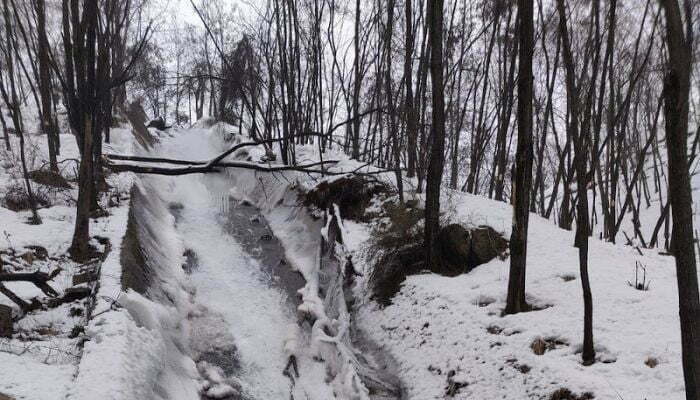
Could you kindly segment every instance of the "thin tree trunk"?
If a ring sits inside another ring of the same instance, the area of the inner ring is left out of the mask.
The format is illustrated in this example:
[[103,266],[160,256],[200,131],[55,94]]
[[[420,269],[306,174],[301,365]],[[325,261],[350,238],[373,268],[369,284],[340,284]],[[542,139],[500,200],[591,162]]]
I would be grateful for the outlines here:
[[36,0],[35,6],[37,17],[39,72],[39,90],[41,98],[41,124],[43,132],[47,137],[49,156],[49,163],[51,171],[58,172],[57,155],[57,141],[58,131],[54,125],[54,118],[52,112],[52,103],[50,77],[50,71],[48,47],[49,46],[46,31],[45,4],[45,0]]
[[525,289],[527,242],[529,217],[530,189],[532,178],[533,140],[533,113],[532,108],[533,90],[532,62],[534,47],[533,20],[534,16],[532,0],[518,0],[518,23],[519,39],[518,62],[519,76],[517,85],[518,99],[517,110],[518,138],[516,156],[513,194],[512,199],[514,216],[510,244],[510,267],[507,299],[505,313],[511,314],[527,310],[527,305],[525,297]]
[[416,165],[416,151],[418,130],[414,106],[413,85],[413,64],[412,60],[414,43],[413,26],[412,0],[405,0],[405,58],[404,63],[405,99],[405,113],[407,140],[407,177],[415,177]]
[[589,365],[595,362],[595,352],[593,344],[592,317],[592,297],[588,273],[588,242],[589,232],[588,221],[587,168],[587,141],[588,132],[579,132],[579,102],[578,89],[576,85],[574,63],[568,30],[564,0],[557,0],[557,7],[559,15],[559,27],[562,40],[563,57],[566,71],[567,100],[570,110],[570,120],[568,126],[574,145],[574,167],[576,171],[577,187],[577,212],[575,245],[579,250],[580,271],[584,304],[584,333],[582,357],[584,365]]
[[[676,0],[659,0],[666,16],[666,38],[668,53],[667,73],[664,84],[665,103],[664,108],[668,158],[669,191],[673,222],[672,235],[672,249],[676,262],[682,346],[682,355],[686,396],[686,400],[698,400],[700,394],[700,302],[695,251],[693,244],[694,239],[692,199],[687,152],[687,142],[689,107],[690,76],[692,65],[692,24],[688,23],[686,34],[679,5]],[[690,2],[685,0],[685,12],[690,15],[691,9]],[[692,16],[686,15],[689,21]]]

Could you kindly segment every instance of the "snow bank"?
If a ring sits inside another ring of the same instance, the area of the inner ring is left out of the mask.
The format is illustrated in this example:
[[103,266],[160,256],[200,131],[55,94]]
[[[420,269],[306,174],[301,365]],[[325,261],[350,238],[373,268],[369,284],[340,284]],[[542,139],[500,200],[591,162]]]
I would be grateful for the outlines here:
[[[106,399],[119,400],[148,399],[193,399],[199,396],[199,375],[194,363],[188,355],[187,314],[191,307],[190,295],[185,285],[181,268],[184,250],[174,230],[174,220],[156,189],[157,181],[150,178],[141,178],[134,181],[128,225],[122,231],[114,232],[112,239],[114,249],[102,266],[100,295],[90,323],[86,330],[90,340],[86,342],[74,386],[68,395],[68,399]],[[138,262],[124,266],[128,269],[123,274],[120,258]],[[139,277],[146,279],[146,283],[137,281]]]

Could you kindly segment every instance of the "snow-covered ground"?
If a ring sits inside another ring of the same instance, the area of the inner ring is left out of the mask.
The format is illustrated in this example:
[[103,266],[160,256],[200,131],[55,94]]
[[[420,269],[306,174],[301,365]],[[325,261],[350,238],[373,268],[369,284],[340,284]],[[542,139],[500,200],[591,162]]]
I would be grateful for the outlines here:
[[[86,323],[84,314],[78,314],[75,302],[54,308],[34,311],[16,323],[17,335],[11,339],[0,339],[0,393],[13,396],[18,399],[46,400],[64,399],[74,386],[74,380],[83,350],[81,345],[83,337],[75,328],[82,327]],[[49,283],[61,296],[71,285],[72,275],[80,270],[80,266],[65,257],[72,234],[75,209],[72,205],[78,190],[72,189],[49,194],[55,205],[38,210],[44,224],[30,225],[26,223],[30,215],[29,211],[13,212],[0,205],[0,251],[22,251],[27,246],[41,246],[47,250],[48,258],[46,262],[36,261],[30,263],[28,272],[40,270],[46,273],[60,267],[63,271]],[[109,208],[109,216],[92,223],[91,234],[109,239],[112,249],[102,266],[101,293],[107,297],[118,293],[119,282],[118,275],[120,271],[118,251],[126,221],[127,201]],[[3,166],[0,170],[0,198],[11,186],[19,184],[18,175],[17,153],[7,152],[3,149],[0,155]],[[28,137],[27,144],[30,171],[38,168],[47,160],[45,136]],[[43,295],[34,285],[23,282],[12,282],[5,285],[26,301],[35,296]],[[107,148],[119,151],[132,151],[129,130],[115,129],[113,133],[114,142]],[[74,159],[78,156],[73,135],[61,135],[62,151],[59,161]],[[113,176],[108,178],[115,198],[125,195],[131,182],[129,176]],[[13,307],[16,314],[20,310],[5,295],[0,295],[0,303]],[[65,161],[60,164],[65,174],[70,176],[71,161]],[[18,141],[13,137],[13,149],[18,150]],[[35,191],[42,189],[32,181]]]
[[[156,292],[142,294],[122,289],[119,251],[126,228],[127,202],[110,209],[111,215],[92,224],[93,233],[110,239],[113,250],[103,264],[98,301],[93,318],[87,326],[82,359],[48,358],[38,345],[36,353],[19,355],[8,346],[0,346],[0,392],[25,399],[196,399],[202,389],[212,395],[226,395],[236,388],[256,399],[287,399],[291,390],[296,399],[364,398],[367,390],[358,386],[351,351],[325,334],[322,328],[299,327],[286,292],[272,284],[265,270],[224,227],[230,199],[249,201],[259,208],[283,246],[288,263],[306,277],[298,312],[329,323],[319,291],[318,251],[322,222],[313,218],[310,210],[300,204],[296,195],[320,183],[306,174],[288,172],[271,174],[235,170],[217,174],[135,178],[136,188],[146,195],[139,219],[158,246],[150,262],[158,264]],[[443,399],[451,385],[455,399],[546,399],[558,388],[567,388],[578,394],[591,391],[597,399],[683,399],[677,295],[673,258],[643,248],[641,256],[634,248],[591,240],[589,265],[594,303],[594,337],[599,362],[585,368],[580,362],[583,311],[577,256],[572,232],[560,230],[550,221],[531,216],[527,284],[528,300],[542,310],[503,317],[509,261],[496,259],[464,275],[451,278],[426,273],[409,277],[389,306],[382,308],[369,298],[366,281],[376,260],[366,258],[373,223],[344,222],[345,243],[362,275],[355,291],[354,319],[365,334],[395,359],[408,400]],[[25,224],[28,212],[15,213],[0,207],[0,220],[13,248],[37,243],[53,254],[64,254],[69,244],[74,210],[69,203],[40,210],[45,224],[36,227]],[[163,135],[153,155],[186,159],[208,159],[231,144],[223,140],[226,126],[199,124],[192,129],[174,129]],[[509,237],[512,211],[509,205],[466,194],[444,190],[443,208],[451,220],[468,226],[487,224]],[[229,376],[196,360],[200,354],[234,347],[239,368]],[[634,280],[635,262],[645,264],[650,290],[637,291],[627,283]],[[290,354],[297,356],[300,377],[294,384],[282,373]],[[133,155],[135,148],[118,133],[110,151]],[[182,269],[185,249],[195,253],[198,266],[187,275]],[[125,196],[133,180],[127,174],[109,179]],[[334,170],[349,170],[357,165],[338,152],[323,156],[342,160]],[[540,338],[552,344],[543,355],[535,355],[530,345]],[[316,160],[315,148],[298,148],[299,159]],[[51,338],[46,348],[52,351],[75,343]],[[0,187],[6,188],[15,177],[0,169]],[[64,315],[45,315],[37,320],[36,327],[51,319],[65,323]],[[63,158],[75,157],[70,138],[66,135]],[[254,160],[265,152],[256,147],[246,151]],[[28,297],[33,287],[13,288]]]
[[[545,398],[558,388],[567,388],[577,393],[591,392],[599,399],[684,399],[676,282],[673,258],[646,251],[642,257],[632,248],[591,240],[589,266],[594,304],[594,337],[598,363],[587,367],[581,365],[580,356],[583,328],[583,308],[578,266],[577,250],[573,246],[573,233],[561,230],[548,221],[533,215],[530,220],[527,268],[527,293],[529,302],[546,309],[502,317],[506,294],[509,262],[495,259],[467,274],[452,278],[426,274],[409,277],[391,305],[382,309],[369,300],[361,307],[358,321],[397,358],[411,397],[417,399],[444,398],[449,379],[464,386],[455,394],[455,398],[501,398],[506,399]],[[509,237],[512,210],[509,205],[472,195],[451,192],[442,197],[448,199],[444,210],[454,209],[453,221],[473,226],[487,224]],[[634,280],[635,260],[644,263],[651,283],[649,292],[636,290],[627,283]],[[562,342],[542,355],[534,355],[531,345],[538,338]],[[355,244],[355,252],[362,253],[363,243]],[[366,272],[371,268],[372,260],[365,260]]]

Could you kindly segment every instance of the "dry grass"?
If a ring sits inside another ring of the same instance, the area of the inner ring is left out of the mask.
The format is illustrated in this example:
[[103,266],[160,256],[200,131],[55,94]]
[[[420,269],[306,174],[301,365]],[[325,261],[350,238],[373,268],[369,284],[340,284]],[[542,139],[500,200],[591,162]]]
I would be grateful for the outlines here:
[[570,390],[566,388],[560,388],[552,393],[549,398],[549,400],[591,400],[596,397],[590,392],[586,392],[580,395],[575,394]]

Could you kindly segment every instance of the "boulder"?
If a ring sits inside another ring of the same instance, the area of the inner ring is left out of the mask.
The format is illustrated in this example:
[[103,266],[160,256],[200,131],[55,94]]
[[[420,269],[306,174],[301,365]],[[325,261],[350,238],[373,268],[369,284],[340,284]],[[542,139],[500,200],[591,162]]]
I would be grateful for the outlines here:
[[508,241],[492,228],[487,226],[481,226],[469,230],[458,224],[451,224],[442,228],[439,234],[438,239],[441,253],[442,265],[433,268],[433,272],[449,276],[453,276],[471,271],[474,267],[488,262],[497,257],[503,257],[508,247]]
[[370,276],[370,285],[372,289],[372,297],[380,304],[385,306],[391,304],[391,299],[400,289],[407,276],[419,273],[424,267],[424,252],[422,244],[415,244],[387,252],[381,256]]
[[433,272],[450,276],[454,276],[467,271],[472,268],[471,255],[472,240],[469,231],[459,224],[451,224],[442,228],[439,233],[438,239],[442,261],[441,266],[432,266]]
[[[372,290],[372,298],[382,305],[390,304],[392,298],[399,290],[408,275],[417,274],[426,268],[424,261],[425,255],[422,236],[410,236],[410,224],[405,226],[396,223],[403,219],[393,219],[393,228],[389,231],[397,233],[390,235],[384,234],[385,238],[374,238],[383,250],[380,255],[370,276],[370,286]],[[440,261],[437,265],[432,265],[428,267],[431,272],[446,276],[455,276],[469,272],[477,266],[488,262],[497,257],[504,257],[508,248],[508,241],[492,228],[485,226],[470,229],[458,224],[450,224],[442,228],[438,234],[437,243]]]
[[149,128],[155,128],[155,129],[163,131],[170,128],[170,126],[167,126],[163,118],[159,117],[155,119],[150,121],[146,127]]
[[486,263],[497,257],[504,257],[505,253],[509,247],[509,242],[499,233],[489,226],[480,226],[471,230],[471,247],[476,265]]

